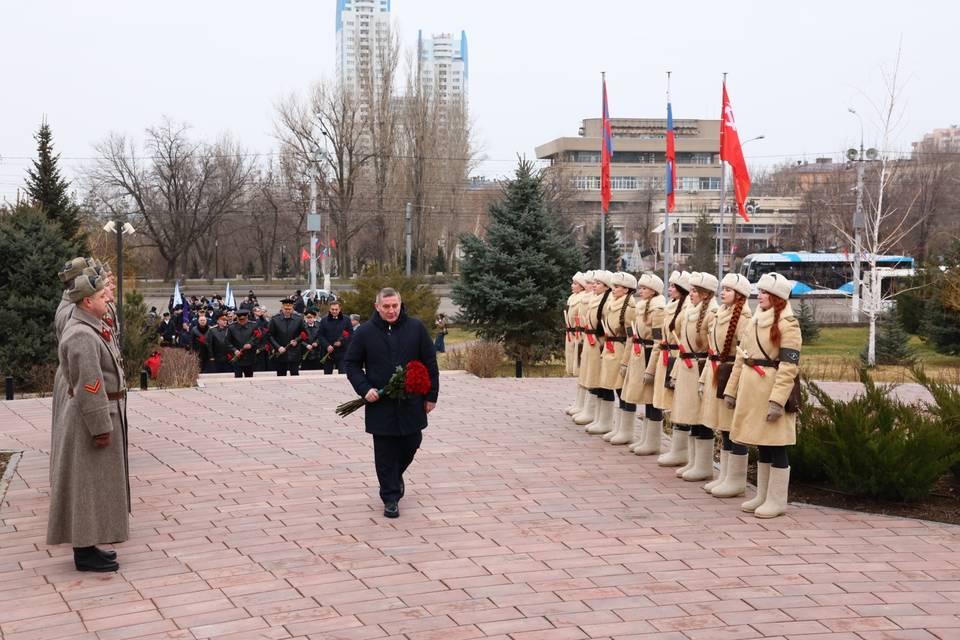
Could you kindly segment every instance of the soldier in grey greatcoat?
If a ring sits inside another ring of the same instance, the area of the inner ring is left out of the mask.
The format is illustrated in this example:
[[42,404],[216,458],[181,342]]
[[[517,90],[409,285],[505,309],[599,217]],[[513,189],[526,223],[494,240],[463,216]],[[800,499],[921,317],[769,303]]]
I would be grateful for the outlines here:
[[76,306],[63,331],[58,353],[67,389],[67,396],[60,413],[60,422],[51,454],[53,468],[47,538],[47,544],[69,543],[73,546],[75,567],[81,571],[117,571],[119,565],[114,554],[97,548],[97,544],[122,542],[128,538],[130,499],[127,455],[126,398],[123,369],[116,351],[109,345],[114,339],[112,331],[103,319],[107,311],[107,299],[101,277],[82,274],[76,278],[68,296]]

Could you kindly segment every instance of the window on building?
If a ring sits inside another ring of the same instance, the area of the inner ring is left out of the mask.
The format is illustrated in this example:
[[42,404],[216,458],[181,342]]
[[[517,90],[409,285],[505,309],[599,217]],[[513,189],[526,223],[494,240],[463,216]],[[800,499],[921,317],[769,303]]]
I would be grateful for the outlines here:
[[637,178],[632,176],[611,176],[611,190],[637,190]]
[[573,187],[578,190],[600,190],[600,176],[577,176],[572,179]]
[[700,187],[700,179],[697,177],[682,176],[678,178],[677,187],[679,191],[697,191]]
[[699,190],[720,190],[720,177],[699,177]]

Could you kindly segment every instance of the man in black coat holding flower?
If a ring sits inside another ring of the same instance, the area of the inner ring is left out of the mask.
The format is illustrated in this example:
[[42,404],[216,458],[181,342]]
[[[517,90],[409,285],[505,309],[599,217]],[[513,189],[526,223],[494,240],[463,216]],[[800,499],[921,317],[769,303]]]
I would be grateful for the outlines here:
[[341,306],[339,302],[335,301],[330,304],[328,315],[322,319],[320,331],[320,350],[328,356],[323,366],[325,375],[332,374],[335,365],[338,372],[343,372],[342,365],[342,359],[348,345],[353,329],[349,318],[341,313]]
[[[375,305],[377,313],[367,322],[357,327],[349,343],[343,362],[344,371],[356,392],[366,400],[365,413],[366,432],[373,435],[375,464],[386,517],[399,517],[398,503],[404,494],[403,474],[411,463],[422,441],[422,431],[427,425],[427,416],[436,406],[439,389],[439,374],[434,346],[426,327],[417,319],[408,316],[402,305],[400,294],[392,288],[385,288],[378,293]],[[390,399],[380,394],[398,367],[405,367],[409,361],[421,361],[429,373],[430,389],[425,395],[418,395],[405,399]]]

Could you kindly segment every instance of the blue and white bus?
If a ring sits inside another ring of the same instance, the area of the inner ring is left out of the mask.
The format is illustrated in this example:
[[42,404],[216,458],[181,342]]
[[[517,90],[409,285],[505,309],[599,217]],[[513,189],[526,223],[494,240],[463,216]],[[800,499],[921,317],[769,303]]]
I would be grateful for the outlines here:
[[[785,252],[750,254],[744,258],[739,272],[755,284],[764,273],[777,272],[794,281],[793,296],[810,295],[851,295],[853,291],[853,271],[854,255],[845,253]],[[900,255],[878,255],[877,266],[881,273],[881,286],[886,292],[891,284],[891,278],[903,278],[914,276],[914,261],[911,257]],[[870,266],[865,253],[861,258],[861,279],[866,281]]]

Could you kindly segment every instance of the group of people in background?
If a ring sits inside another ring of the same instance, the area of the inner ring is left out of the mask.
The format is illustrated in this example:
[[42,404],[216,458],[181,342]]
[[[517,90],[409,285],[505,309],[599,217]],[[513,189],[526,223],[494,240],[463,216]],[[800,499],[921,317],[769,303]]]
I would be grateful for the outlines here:
[[280,312],[270,317],[264,306],[260,305],[252,292],[237,308],[202,306],[202,301],[191,310],[189,298],[186,304],[171,304],[156,327],[158,343],[163,346],[184,348],[198,355],[201,373],[233,373],[237,377],[252,377],[255,371],[276,371],[277,375],[299,375],[300,370],[323,370],[328,374],[338,371],[349,340],[360,319],[358,315],[346,316],[339,301],[331,302],[324,315],[314,306],[300,306],[304,299],[298,295],[282,299]]
[[[659,466],[676,467],[677,477],[690,482],[705,482],[703,489],[717,498],[733,498],[745,494],[748,468],[748,446],[758,446],[757,495],[740,507],[759,518],[777,517],[786,511],[790,472],[787,447],[796,443],[796,413],[799,408],[799,363],[802,341],[800,326],[788,301],[793,283],[779,273],[764,274],[757,283],[759,298],[755,313],[750,307],[751,282],[737,273],[726,274],[721,280],[709,273],[673,271],[664,296],[664,281],[654,273],[643,273],[639,279],[630,273],[599,270],[574,274],[565,310],[565,356],[567,373],[578,377],[578,394],[567,412],[576,424],[614,445],[626,445],[638,456],[656,455]],[[665,414],[673,430],[668,451],[661,450]],[[713,474],[716,436],[720,439],[719,474]]]

